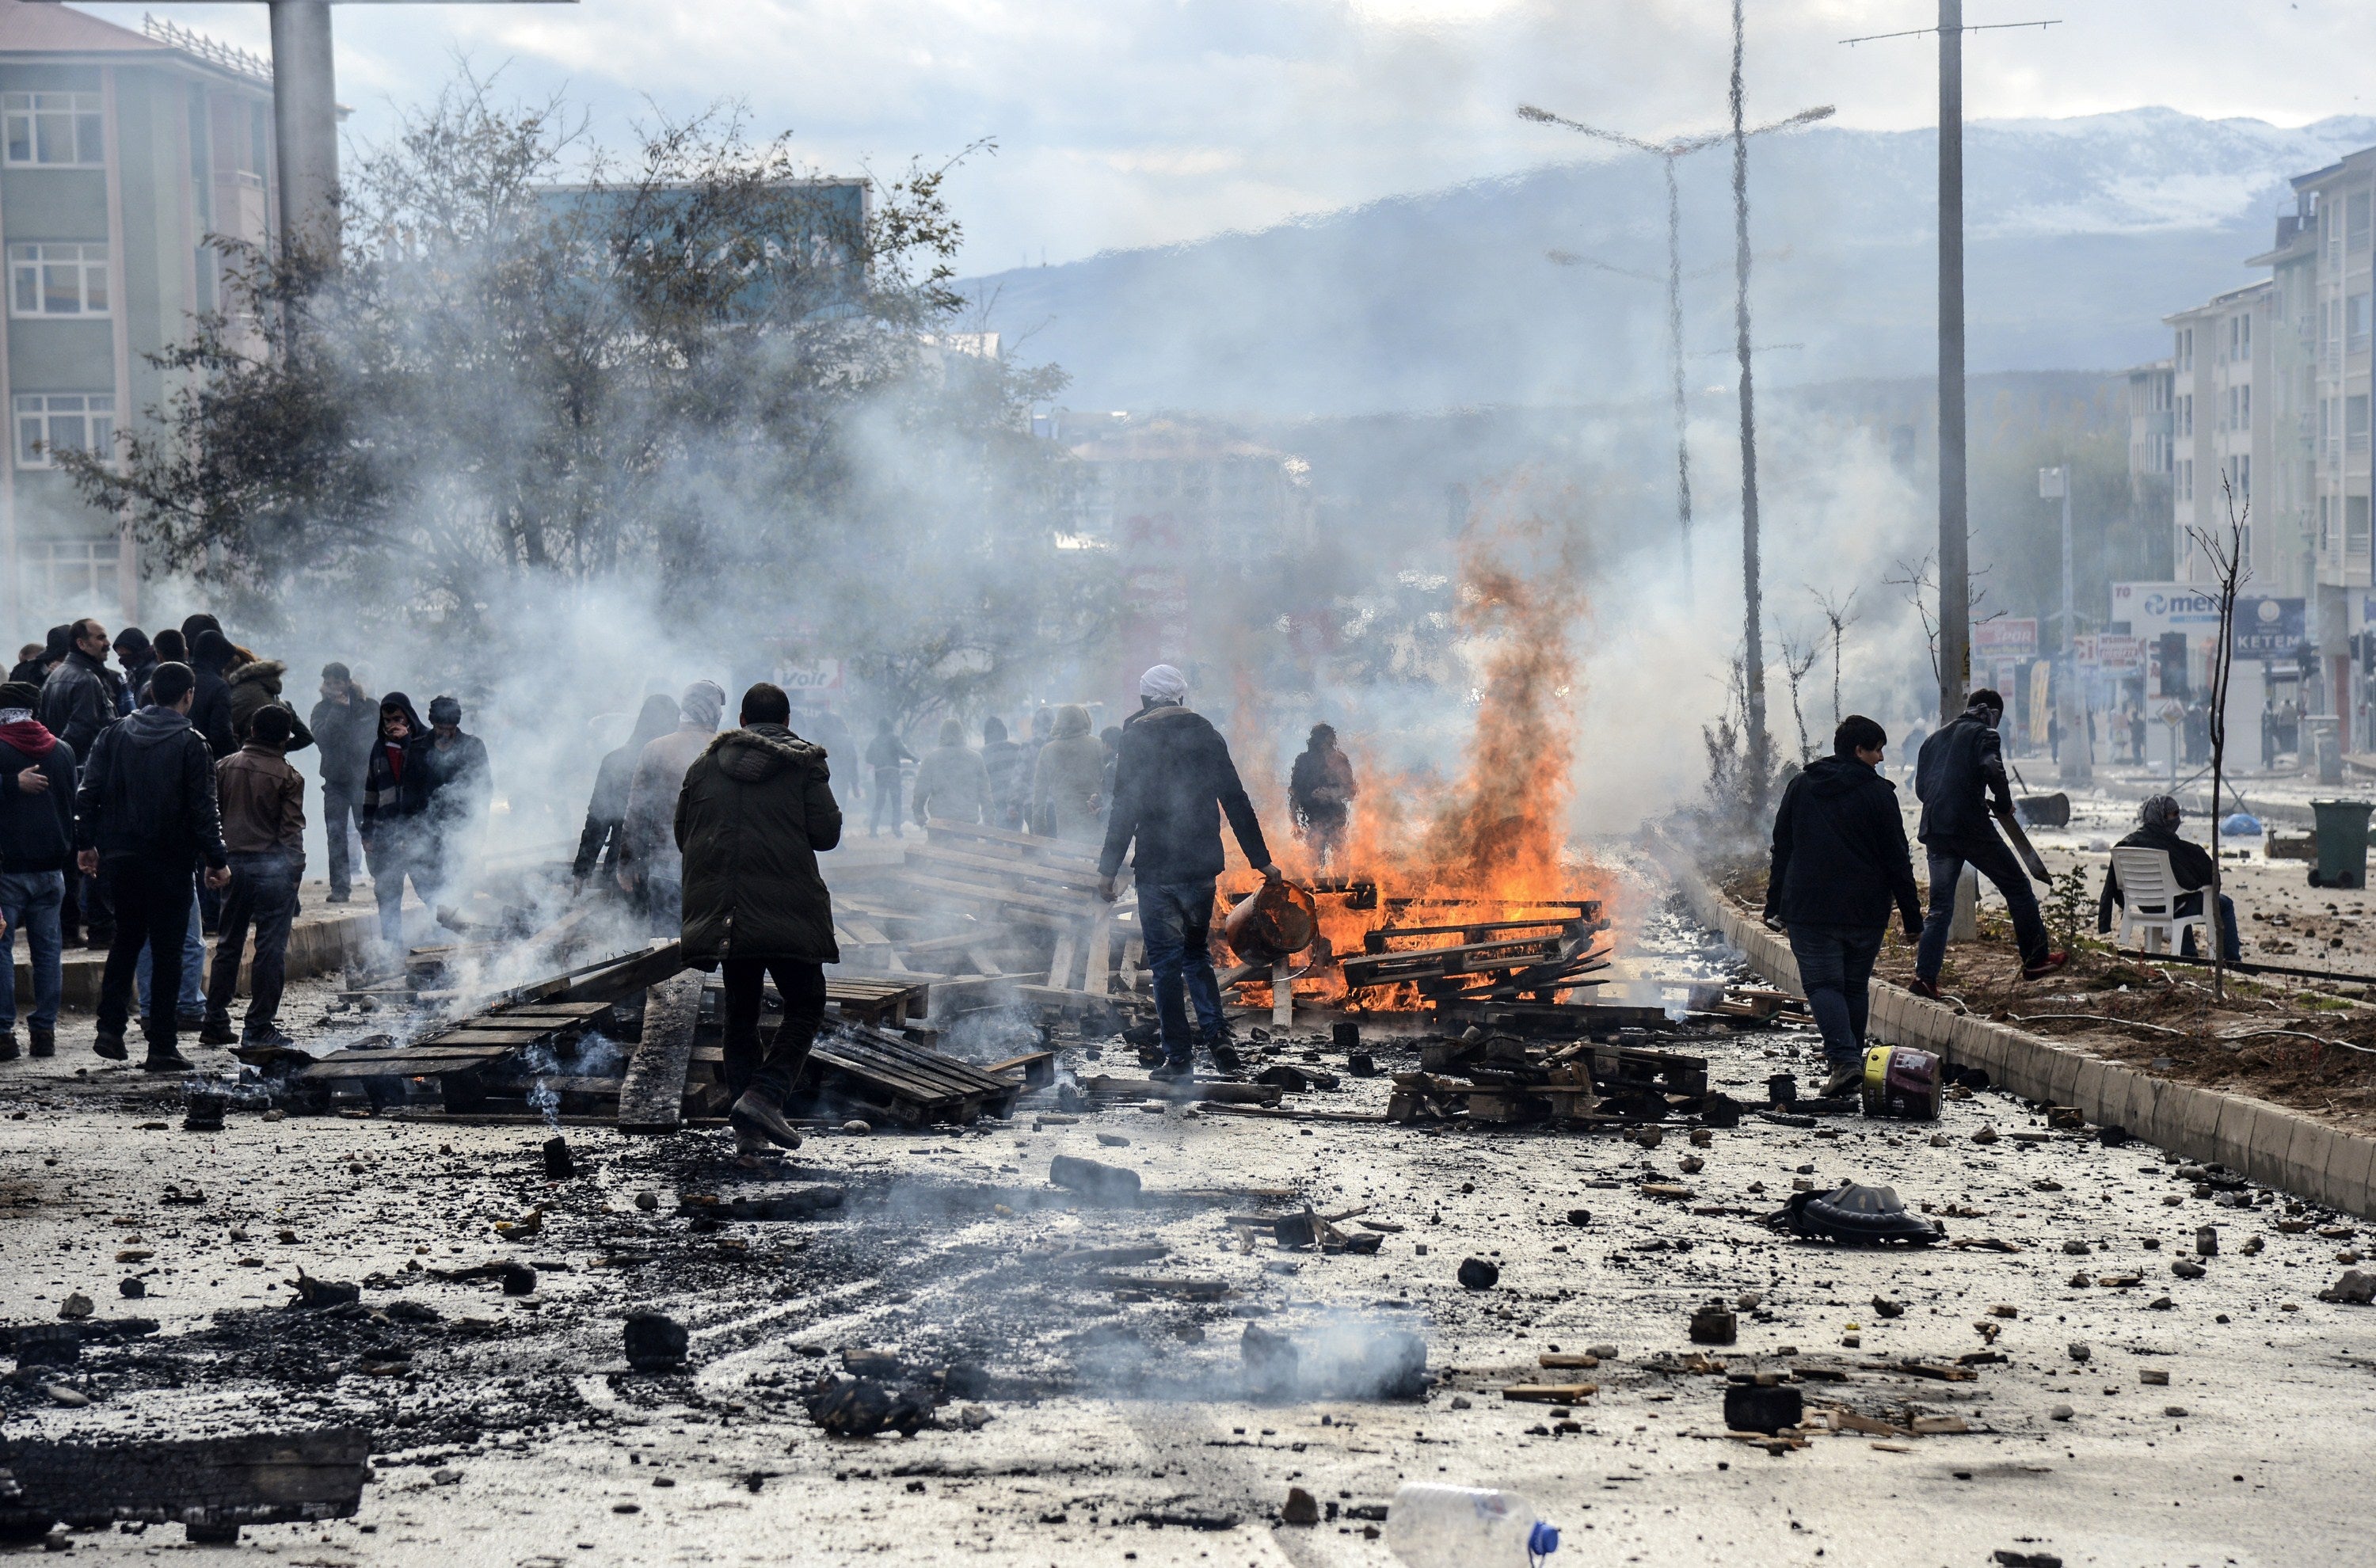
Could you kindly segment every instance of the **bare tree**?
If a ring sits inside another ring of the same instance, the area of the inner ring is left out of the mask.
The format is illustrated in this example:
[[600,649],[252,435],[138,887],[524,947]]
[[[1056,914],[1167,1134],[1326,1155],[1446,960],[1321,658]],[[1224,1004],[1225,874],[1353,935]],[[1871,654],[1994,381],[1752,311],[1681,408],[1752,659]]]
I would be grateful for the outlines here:
[[2211,666],[2207,727],[2212,756],[2212,877],[2204,906],[2212,953],[2214,1001],[2226,1002],[2225,926],[2221,910],[2222,879],[2219,856],[2219,805],[2222,798],[2227,727],[2226,715],[2233,658],[2234,616],[2239,588],[2251,576],[2243,543],[2250,501],[2239,513],[2232,488],[2223,474],[2220,486],[2228,519],[2223,528],[2191,528],[2188,532],[2212,566],[2219,604],[2218,632]]
[[1802,681],[1821,656],[1819,645],[1813,642],[1799,643],[1786,633],[1780,636],[1780,648],[1792,712],[1798,733],[1800,766],[1812,763],[1814,755],[1804,720],[1801,701]]
[[[1900,588],[1918,612],[1924,625],[1929,657],[1934,681],[1944,683],[1940,666],[1940,626],[1935,608],[1938,589],[1935,554],[1927,552],[1916,560],[1900,559],[1895,569],[1896,575],[1883,578],[1885,585]],[[1977,580],[1986,575],[1985,568],[1971,573],[1967,578],[1967,614],[1973,623],[1995,619],[2002,611],[1979,617],[1977,613],[1985,599],[1986,588]]]
[[1842,650],[1845,630],[1856,618],[1855,604],[1858,591],[1852,590],[1842,600],[1807,585],[1807,590],[1815,600],[1830,629],[1832,647],[1832,702],[1835,728],[1843,719],[1842,697]]

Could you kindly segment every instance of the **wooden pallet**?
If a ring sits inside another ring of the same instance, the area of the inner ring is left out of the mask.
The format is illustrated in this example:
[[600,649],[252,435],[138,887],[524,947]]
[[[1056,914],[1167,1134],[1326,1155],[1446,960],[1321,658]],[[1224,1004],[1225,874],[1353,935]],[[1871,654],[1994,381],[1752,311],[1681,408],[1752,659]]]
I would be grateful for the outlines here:
[[802,1093],[861,1102],[910,1126],[943,1121],[969,1122],[983,1114],[1005,1116],[1022,1089],[1022,1083],[874,1028],[832,1025],[817,1038],[799,1087]]
[[826,978],[826,1000],[844,1018],[872,1026],[899,1030],[914,1017],[921,1018],[928,1008],[931,982],[913,975],[897,980],[842,975]]

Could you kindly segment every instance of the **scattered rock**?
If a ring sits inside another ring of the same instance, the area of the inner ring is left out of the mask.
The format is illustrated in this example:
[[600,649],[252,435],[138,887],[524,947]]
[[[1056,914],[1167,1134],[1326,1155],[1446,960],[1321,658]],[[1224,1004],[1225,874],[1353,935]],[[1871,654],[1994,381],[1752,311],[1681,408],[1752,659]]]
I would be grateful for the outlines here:
[[2066,1404],[2057,1404],[2051,1408],[2049,1413],[2049,1420],[2060,1422],[2066,1422],[2072,1420],[2075,1413],[2073,1408]]
[[828,1434],[843,1437],[869,1437],[889,1430],[910,1437],[930,1421],[932,1413],[929,1398],[910,1390],[892,1390],[868,1378],[837,1379],[825,1379],[805,1404],[812,1420]]
[[440,1486],[448,1486],[457,1484],[463,1478],[463,1472],[457,1468],[447,1467],[438,1468],[432,1472],[431,1479],[434,1484]]
[[2176,1405],[2169,1405],[2163,1408],[2163,1415],[2168,1418],[2174,1419],[2184,1419],[2190,1414],[2186,1407]]
[[1280,1513],[1281,1521],[1287,1525],[1301,1526],[1316,1526],[1320,1521],[1320,1511],[1318,1503],[1308,1491],[1300,1487],[1290,1487]]
[[1761,1385],[1752,1383],[1732,1383],[1726,1386],[1723,1405],[1726,1425],[1729,1431],[1774,1433],[1783,1426],[1797,1427],[1803,1416],[1803,1396],[1799,1388],[1781,1385]]
[[124,1298],[136,1300],[145,1298],[146,1289],[145,1282],[137,1277],[128,1277],[120,1281],[118,1286],[119,1293]]
[[647,1190],[636,1194],[634,1200],[635,1206],[639,1211],[649,1212],[657,1211],[661,1203],[658,1193]]
[[2346,1270],[2335,1284],[2319,1293],[2319,1299],[2325,1301],[2346,1304],[2376,1304],[2376,1276],[2354,1268]]
[[2198,1279],[2205,1277],[2207,1271],[2203,1264],[2180,1257],[2173,1261],[2170,1266],[2172,1274],[2178,1277],[2187,1279]]
[[841,1123],[839,1130],[846,1134],[857,1136],[870,1135],[873,1130],[872,1124],[865,1120],[853,1118]]
[[2007,1549],[1998,1549],[1993,1555],[1997,1568],[2063,1568],[2063,1561],[2060,1556],[2046,1552],[2026,1553]]
[[2085,1342],[2073,1341],[2067,1346],[2067,1355],[2073,1362],[2085,1363],[2092,1359],[2092,1348]]
[[1053,1184],[1079,1193],[1084,1196],[1101,1203],[1135,1204],[1141,1194],[1141,1179],[1135,1171],[1071,1156],[1055,1156],[1051,1163],[1050,1179]]
[[96,1309],[90,1298],[78,1291],[73,1291],[60,1304],[57,1315],[62,1319],[69,1321],[79,1321],[90,1317]]
[[298,1293],[296,1299],[289,1304],[291,1308],[303,1310],[323,1310],[359,1301],[362,1288],[355,1284],[325,1280],[307,1276],[301,1265],[297,1279],[290,1283]]
[[899,1358],[887,1352],[857,1348],[842,1349],[841,1358],[844,1370],[854,1377],[882,1381],[897,1380],[904,1374],[906,1369]]
[[1679,1162],[1679,1168],[1684,1174],[1697,1174],[1705,1169],[1705,1161],[1698,1156],[1685,1156]]
[[2145,1386],[2168,1386],[2170,1380],[2168,1372],[2161,1369],[2141,1369],[2140,1373],[2140,1384]]
[[647,1312],[630,1314],[624,1325],[624,1352],[631,1366],[641,1372],[673,1372],[684,1363],[689,1347],[689,1334],[685,1327],[664,1314]]
[[1567,1213],[1567,1221],[1572,1227],[1582,1228],[1591,1225],[1592,1212],[1586,1208],[1571,1208]]
[[1999,1140],[1999,1135],[1992,1124],[1985,1125],[1978,1132],[1971,1135],[1971,1140],[1974,1144],[1985,1146],[1993,1144]]
[[2197,1229],[2195,1238],[2195,1248],[2198,1255],[2205,1257],[2219,1255],[2219,1246],[2216,1227],[2205,1225]]
[[542,1146],[542,1154],[545,1174],[548,1180],[559,1181],[573,1179],[576,1173],[573,1156],[564,1137],[557,1135],[545,1141]]
[[1130,1146],[1131,1141],[1127,1136],[1117,1134],[1101,1132],[1096,1134],[1097,1140],[1101,1146],[1111,1147],[1125,1147]]
[[1888,1300],[1876,1294],[1872,1299],[1871,1304],[1877,1316],[1885,1319],[1895,1319],[1904,1314],[1906,1308],[1903,1302]]
[[2073,1238],[2066,1241],[2061,1244],[2063,1253],[2070,1255],[2080,1256],[2090,1255],[2092,1251],[2089,1243],[2083,1240]]
[[72,1388],[58,1384],[45,1385],[44,1392],[54,1404],[68,1408],[83,1408],[91,1404],[89,1396]]
[[976,1431],[988,1424],[995,1419],[992,1412],[980,1405],[966,1405],[959,1411],[959,1423],[964,1430]]
[[1693,1343],[1725,1345],[1735,1343],[1737,1336],[1737,1315],[1720,1301],[1712,1301],[1694,1311],[1689,1324],[1689,1337]]
[[1491,1289],[1498,1284],[1501,1271],[1498,1265],[1489,1261],[1471,1256],[1464,1259],[1457,1268],[1457,1280],[1463,1287],[1474,1290]]

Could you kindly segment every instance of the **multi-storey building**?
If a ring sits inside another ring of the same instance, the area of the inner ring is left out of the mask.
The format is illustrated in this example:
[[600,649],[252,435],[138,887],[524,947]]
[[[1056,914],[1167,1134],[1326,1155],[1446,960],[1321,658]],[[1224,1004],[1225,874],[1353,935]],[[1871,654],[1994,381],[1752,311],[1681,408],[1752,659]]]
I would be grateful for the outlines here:
[[7,303],[0,320],[0,397],[10,411],[10,437],[0,448],[0,600],[13,641],[39,639],[42,626],[88,613],[115,624],[138,618],[139,576],[135,549],[115,519],[83,505],[53,458],[64,448],[103,449],[145,410],[161,405],[172,388],[148,355],[187,336],[193,315],[217,307],[222,255],[212,236],[259,244],[274,232],[271,77],[267,63],[159,22],[137,32],[57,5],[0,0],[0,245],[5,245]]
[[2128,464],[2132,503],[2139,503],[2168,481],[2174,457],[2174,362],[2164,360],[2132,367],[2125,373],[2129,427]]
[[2205,304],[2165,318],[2173,331],[2171,491],[2175,573],[2180,581],[2207,581],[2214,573],[2203,539],[2224,539],[2230,519],[2241,526],[2239,544],[2259,592],[2300,592],[2300,587],[2287,588],[2304,565],[2296,541],[2264,517],[2255,482],[2267,475],[2270,404],[2266,392],[2272,283],[2263,282],[2217,296]]

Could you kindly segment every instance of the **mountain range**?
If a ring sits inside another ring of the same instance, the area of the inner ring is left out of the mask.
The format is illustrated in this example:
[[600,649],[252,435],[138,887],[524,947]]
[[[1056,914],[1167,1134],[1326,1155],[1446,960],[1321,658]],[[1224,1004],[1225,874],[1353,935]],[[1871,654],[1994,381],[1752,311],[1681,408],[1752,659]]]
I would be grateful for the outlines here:
[[[1027,359],[1061,364],[1074,378],[1064,398],[1074,409],[1199,411],[1291,419],[1487,407],[1601,404],[1661,394],[1667,386],[1665,192],[1656,159],[1631,154],[1547,165],[1513,176],[1384,199],[1265,229],[971,279],[984,322]],[[2270,246],[2276,214],[2293,209],[2288,180],[2376,141],[2376,117],[2334,117],[2296,128],[2145,108],[2068,119],[1974,122],[1966,130],[1968,356],[1972,371],[2114,369],[2167,353],[2162,316],[2254,279],[2243,259]],[[1778,385],[1930,374],[1935,368],[1936,133],[1870,131],[1825,125],[1751,144],[1753,318],[1760,375]],[[1686,355],[1694,391],[1731,385],[1733,229],[1729,146],[1681,160]]]

